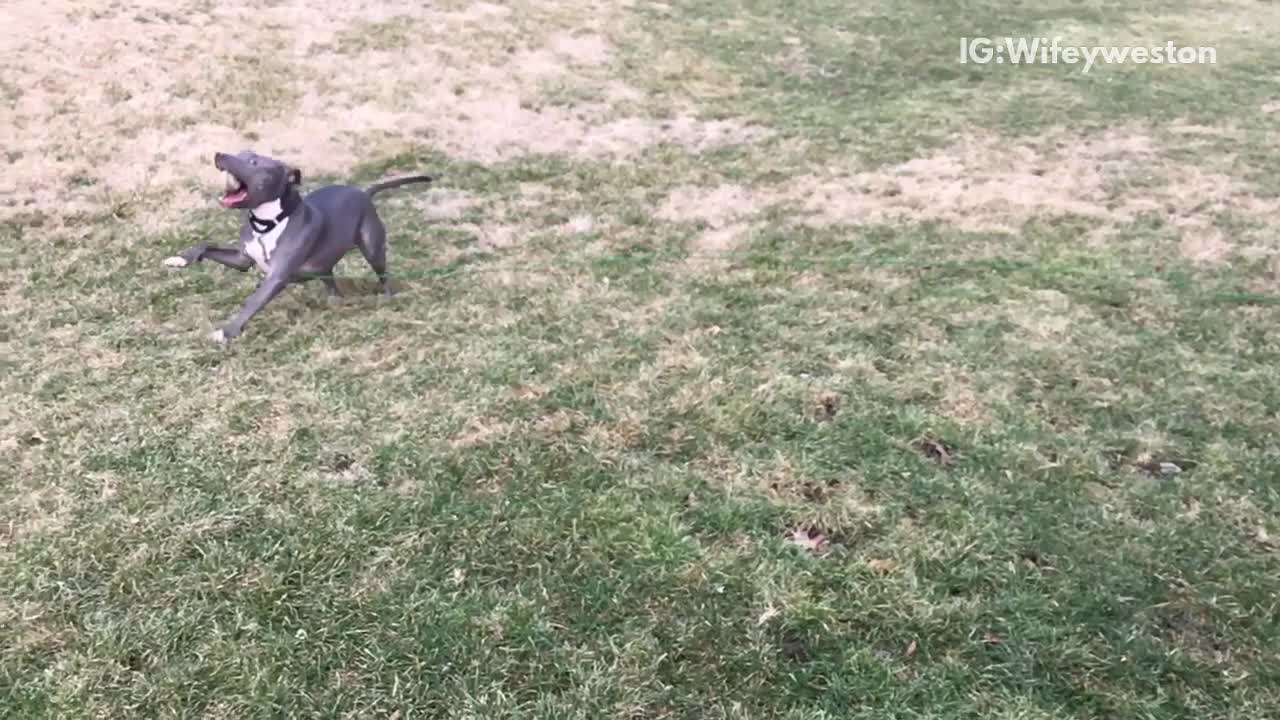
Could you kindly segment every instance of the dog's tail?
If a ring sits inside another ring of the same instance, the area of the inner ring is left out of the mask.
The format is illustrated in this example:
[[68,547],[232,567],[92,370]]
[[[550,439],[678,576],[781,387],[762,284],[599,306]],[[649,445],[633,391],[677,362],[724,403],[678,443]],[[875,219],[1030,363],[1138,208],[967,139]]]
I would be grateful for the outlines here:
[[434,176],[422,175],[413,175],[395,178],[372,184],[366,189],[366,193],[371,197],[380,192],[413,183],[432,182],[436,179]]

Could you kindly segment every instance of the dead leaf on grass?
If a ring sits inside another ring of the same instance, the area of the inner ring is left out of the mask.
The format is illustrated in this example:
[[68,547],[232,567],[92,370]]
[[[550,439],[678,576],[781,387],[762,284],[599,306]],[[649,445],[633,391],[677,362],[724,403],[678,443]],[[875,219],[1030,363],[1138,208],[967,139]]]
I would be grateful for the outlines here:
[[1168,460],[1153,459],[1147,460],[1140,460],[1133,463],[1134,467],[1153,475],[1164,477],[1172,477],[1194,469],[1197,463],[1184,459]]
[[829,551],[830,543],[826,535],[818,530],[810,528],[798,528],[789,533],[787,541],[817,555],[822,555]]
[[917,653],[918,647],[918,642],[914,639],[909,643],[903,655],[907,658],[912,658]]
[[832,392],[824,392],[819,395],[817,399],[817,406],[814,412],[815,419],[819,422],[827,422],[833,420],[840,408],[840,397],[836,394]]
[[1048,574],[1056,573],[1057,569],[1052,563],[1051,559],[1045,557],[1035,550],[1031,550],[1021,553],[1022,563],[1028,570]]
[[868,568],[873,572],[882,575],[888,574],[896,570],[898,564],[894,561],[889,559],[870,559],[866,564]]
[[830,488],[813,482],[806,482],[801,488],[801,494],[804,499],[810,502],[822,502],[830,495]]
[[1175,463],[1163,462],[1152,462],[1136,463],[1137,467],[1152,474],[1168,476],[1180,474],[1183,469]]
[[522,384],[517,386],[513,390],[513,394],[517,399],[524,400],[534,400],[539,399],[546,395],[551,389],[542,385],[532,384],[526,385]]
[[780,612],[779,610],[771,605],[765,609],[757,619],[757,626],[762,626],[768,622],[772,618],[777,616]]
[[955,450],[942,440],[932,437],[925,437],[918,442],[916,447],[920,452],[944,466],[950,465],[954,460]]

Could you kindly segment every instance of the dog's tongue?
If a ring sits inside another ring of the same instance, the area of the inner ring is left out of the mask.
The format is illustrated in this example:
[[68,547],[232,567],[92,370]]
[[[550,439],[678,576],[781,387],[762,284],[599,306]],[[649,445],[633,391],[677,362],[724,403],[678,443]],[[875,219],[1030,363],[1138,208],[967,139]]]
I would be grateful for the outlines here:
[[247,190],[240,190],[233,192],[229,192],[221,198],[221,203],[224,207],[229,208],[241,201],[244,200],[247,195]]

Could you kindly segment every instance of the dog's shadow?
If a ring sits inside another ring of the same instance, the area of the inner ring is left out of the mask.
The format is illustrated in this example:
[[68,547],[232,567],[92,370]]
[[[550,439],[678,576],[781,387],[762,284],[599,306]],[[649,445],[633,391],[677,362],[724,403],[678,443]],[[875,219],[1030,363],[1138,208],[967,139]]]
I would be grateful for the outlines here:
[[305,291],[297,296],[304,306],[314,308],[330,306],[334,304],[345,305],[387,301],[408,293],[412,290],[412,286],[399,279],[392,279],[388,282],[395,296],[389,298],[384,294],[383,289],[376,278],[334,278],[340,296],[336,297],[330,296],[321,281],[316,280],[305,283],[299,288]]

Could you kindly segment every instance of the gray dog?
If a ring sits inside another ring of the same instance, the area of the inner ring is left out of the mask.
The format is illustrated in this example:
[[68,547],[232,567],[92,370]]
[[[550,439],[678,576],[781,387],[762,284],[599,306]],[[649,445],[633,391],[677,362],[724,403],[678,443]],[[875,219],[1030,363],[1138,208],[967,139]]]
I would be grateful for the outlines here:
[[280,161],[247,150],[237,154],[215,153],[214,166],[225,174],[226,190],[220,201],[224,208],[243,211],[238,246],[234,249],[201,243],[163,262],[170,267],[186,267],[206,259],[243,272],[256,265],[264,277],[249,297],[236,315],[209,337],[223,343],[239,336],[247,322],[287,286],[320,277],[332,298],[340,295],[331,273],[341,257],[356,247],[378,276],[380,285],[387,297],[393,294],[386,272],[386,229],[371,200],[376,193],[411,183],[432,182],[435,178],[424,175],[405,176],[381,182],[364,189],[348,185],[325,186],[303,196],[298,189],[302,179],[300,170]]

